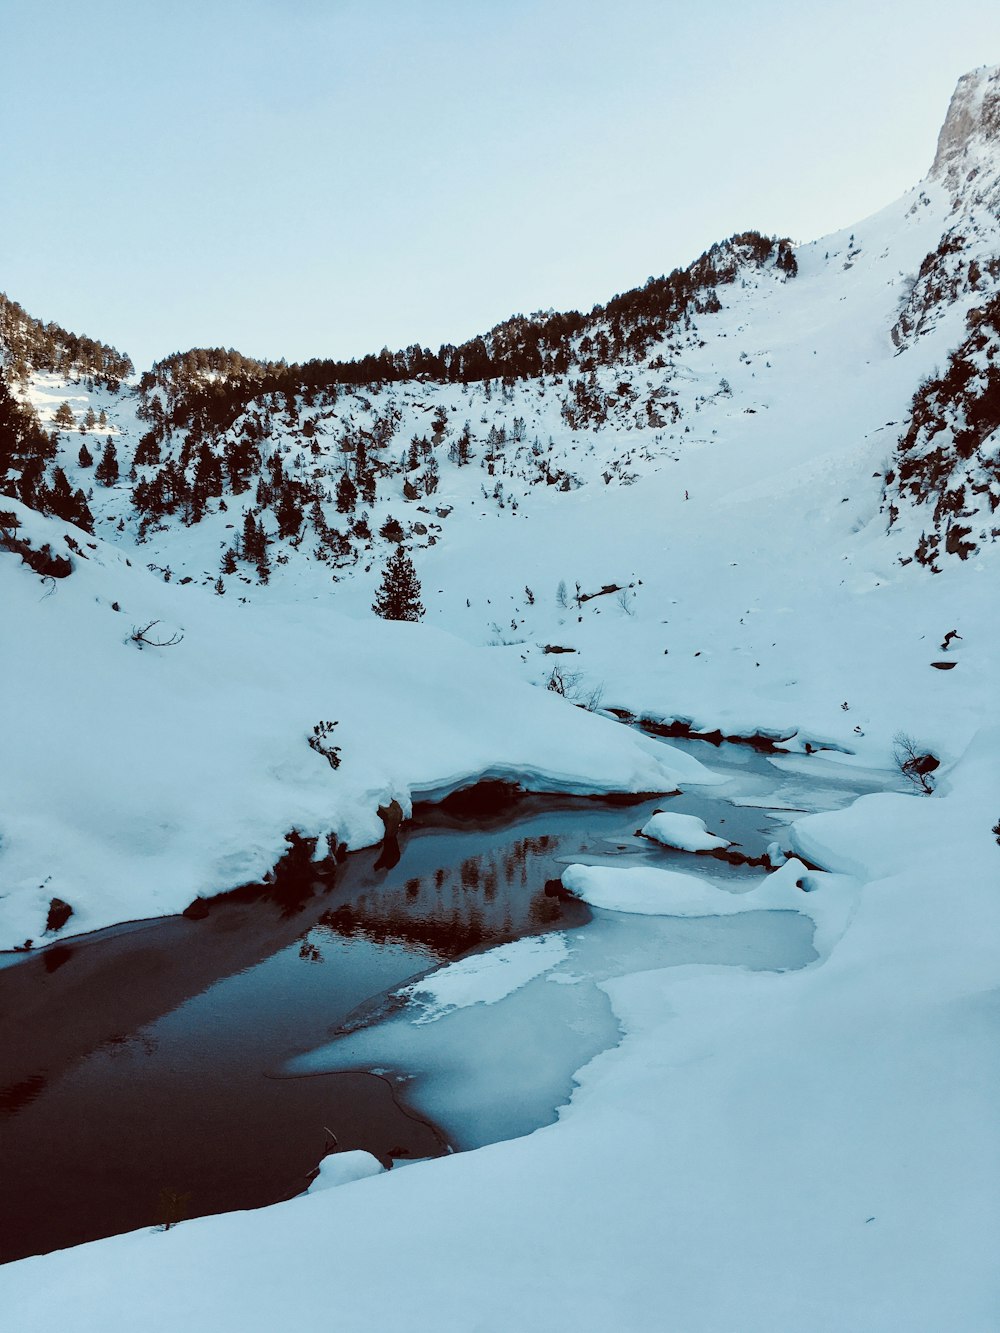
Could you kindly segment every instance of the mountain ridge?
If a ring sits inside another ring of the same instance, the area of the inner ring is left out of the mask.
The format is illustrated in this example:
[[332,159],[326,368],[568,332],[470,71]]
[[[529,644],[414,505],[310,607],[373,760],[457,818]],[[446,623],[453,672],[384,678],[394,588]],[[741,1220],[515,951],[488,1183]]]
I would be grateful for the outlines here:
[[[437,544],[455,500],[438,501],[471,463],[482,477],[482,499],[513,515],[539,483],[563,492],[591,484],[626,485],[732,430],[734,410],[753,415],[769,406],[743,372],[753,359],[745,347],[734,362],[727,340],[748,335],[776,346],[790,336],[774,319],[776,283],[803,282],[812,309],[786,316],[829,331],[830,356],[840,356],[839,301],[854,307],[883,285],[900,293],[890,320],[866,308],[854,317],[899,355],[938,337],[946,356],[959,360],[934,382],[934,431],[955,427],[963,442],[947,456],[917,441],[935,368],[911,376],[911,400],[884,476],[880,500],[888,532],[910,545],[898,554],[936,568],[942,555],[963,557],[996,539],[991,371],[981,366],[987,412],[976,417],[975,465],[962,474],[970,393],[981,382],[962,370],[969,312],[987,309],[1000,284],[1000,229],[990,203],[1000,188],[1000,65],[972,71],[960,79],[943,122],[931,171],[904,199],[854,227],[793,250],[789,242],[746,231],[712,246],[694,263],[581,312],[516,315],[458,347],[387,349],[356,361],[262,362],[227,349],[195,349],[163,359],[126,386],[131,363],[113,349],[32,319],[5,297],[0,328],[7,366],[40,423],[0,460],[13,496],[88,527],[92,508],[102,532],[110,525],[130,543],[150,548],[151,563],[209,583],[239,575],[259,584],[306,554],[339,578],[370,565],[395,540],[418,548]],[[210,520],[217,542],[214,572],[200,549],[193,561],[183,554],[181,534]],[[690,366],[706,346],[714,349],[715,381]],[[110,423],[104,436],[91,422],[97,406]],[[987,339],[978,351],[990,363],[994,346]],[[881,237],[874,254],[867,233]]]

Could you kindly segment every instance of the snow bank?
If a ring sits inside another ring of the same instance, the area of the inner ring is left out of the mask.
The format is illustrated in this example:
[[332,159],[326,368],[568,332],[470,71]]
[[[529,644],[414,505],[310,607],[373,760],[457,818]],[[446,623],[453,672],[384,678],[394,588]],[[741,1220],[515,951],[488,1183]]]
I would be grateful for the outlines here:
[[716,835],[708,833],[704,820],[695,816],[676,813],[664,812],[654,815],[641,829],[641,835],[675,849],[690,852],[701,852],[724,848],[731,845],[729,841]]
[[[1000,812],[1000,733],[982,737],[933,798],[874,796],[847,811],[803,820],[805,834],[831,865],[855,863],[859,830],[879,857],[845,935],[820,964],[778,975],[719,966],[647,970],[603,983],[625,1037],[577,1073],[578,1089],[556,1125],[511,1142],[422,1164],[274,1208],[188,1222],[166,1233],[145,1231],[7,1266],[0,1271],[0,1295],[8,1324],[27,1333],[126,1333],[140,1308],[147,1333],[166,1333],[179,1325],[263,1333],[287,1322],[354,1333],[384,1325],[387,1299],[405,1302],[407,1327],[418,1333],[633,1329],[757,1333],[839,1333],[843,1330],[986,1333],[996,1326],[999,1156],[995,1112],[1000,1090],[995,1058],[996,939],[1000,936],[996,841],[990,831]],[[810,904],[823,898],[829,879],[807,894],[793,888],[794,866],[766,879]]]
[[308,1189],[310,1195],[382,1174],[386,1169],[372,1154],[362,1150],[332,1153],[323,1159],[318,1169],[318,1175],[311,1183]]
[[[383,834],[376,807],[396,798],[408,815],[414,793],[449,789],[484,776],[508,778],[531,790],[556,792],[661,791],[714,778],[696,761],[520,682],[497,657],[425,626],[344,619],[319,603],[261,608],[156,580],[105,544],[77,532],[73,574],[44,583],[12,554],[0,553],[0,599],[13,626],[0,662],[0,691],[16,705],[5,724],[0,797],[0,945],[42,937],[49,900],[58,896],[74,908],[66,933],[183,909],[192,899],[260,879],[283,853],[288,830],[321,839],[318,854],[325,854],[328,836],[353,848],[376,842]],[[34,533],[61,549],[65,524],[39,518],[8,501]],[[134,632],[155,622],[145,637],[171,647],[138,647]],[[336,723],[325,738],[315,733],[320,722]]]
[[746,910],[741,904],[745,895],[734,894],[704,878],[691,874],[642,866],[624,868],[571,865],[561,874],[562,883],[571,893],[593,906],[609,910],[647,915],[669,915],[686,916],[719,915]]
[[758,910],[792,910],[812,918],[815,926],[814,948],[823,957],[847,927],[857,901],[859,885],[851,876],[808,871],[801,862],[791,857],[783,866],[746,892],[731,892],[731,884],[714,883],[705,877],[651,867],[569,866],[562,876],[563,886],[590,905],[612,911],[657,916],[722,916]]

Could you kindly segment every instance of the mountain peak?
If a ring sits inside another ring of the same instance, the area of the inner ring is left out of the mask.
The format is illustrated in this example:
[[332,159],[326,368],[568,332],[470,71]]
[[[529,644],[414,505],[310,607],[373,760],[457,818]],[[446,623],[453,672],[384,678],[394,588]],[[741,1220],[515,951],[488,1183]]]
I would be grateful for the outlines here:
[[980,67],[960,77],[951,99],[946,117],[941,129],[930,177],[943,183],[953,191],[958,189],[967,171],[977,165],[970,159],[976,157],[976,148],[1000,148],[1000,65]]

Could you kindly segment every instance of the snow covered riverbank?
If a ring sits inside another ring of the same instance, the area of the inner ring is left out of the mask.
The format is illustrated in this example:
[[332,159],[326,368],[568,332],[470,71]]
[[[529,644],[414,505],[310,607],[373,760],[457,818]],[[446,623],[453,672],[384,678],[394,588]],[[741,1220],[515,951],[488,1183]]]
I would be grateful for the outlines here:
[[[270,1331],[293,1309],[302,1328],[356,1330],[378,1326],[387,1304],[406,1303],[408,1327],[417,1330],[602,1329],[769,1330],[989,1330],[995,1327],[998,1148],[993,1113],[999,1093],[991,1012],[1000,907],[995,892],[997,847],[990,829],[1000,808],[1000,735],[982,734],[932,798],[873,794],[844,811],[809,816],[791,829],[794,843],[828,867],[864,880],[847,932],[817,964],[789,974],[753,973],[729,966],[658,968],[604,983],[623,1040],[577,1074],[579,1086],[557,1124],[515,1141],[377,1176],[263,1211],[204,1219],[165,1233],[142,1232],[17,1264],[0,1271],[0,1293],[11,1325],[31,1333],[63,1326],[84,1333],[131,1329],[136,1308],[152,1333],[178,1326]],[[827,892],[821,875],[809,898]]]
[[[36,548],[45,542],[73,559],[69,578],[43,580],[12,554],[0,552],[0,601],[17,632],[9,635],[0,662],[0,690],[13,707],[4,729],[4,775],[0,787],[0,947],[42,938],[50,899],[57,897],[74,908],[64,934],[183,909],[193,898],[260,879],[283,854],[287,831],[320,838],[320,856],[335,842],[356,848],[378,841],[384,832],[376,808],[396,799],[408,814],[413,796],[432,791],[438,795],[483,777],[509,778],[530,790],[560,792],[661,791],[715,780],[699,762],[520,682],[488,653],[431,628],[340,617],[318,602],[261,608],[160,582],[107,545],[76,531],[77,554],[65,544],[66,524],[40,518],[12,502]],[[173,646],[137,646],[133,631],[152,624],[147,639]],[[326,739],[315,735],[318,722],[337,723]]]

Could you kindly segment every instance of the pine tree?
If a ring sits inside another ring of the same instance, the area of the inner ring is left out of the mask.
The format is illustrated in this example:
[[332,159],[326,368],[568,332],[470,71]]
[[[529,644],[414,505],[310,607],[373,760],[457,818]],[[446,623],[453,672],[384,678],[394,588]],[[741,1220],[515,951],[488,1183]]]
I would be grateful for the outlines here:
[[110,435],[106,441],[104,452],[95,470],[95,478],[100,484],[109,487],[115,484],[119,477],[119,467],[115,447]]
[[336,500],[338,512],[343,513],[349,513],[353,511],[357,498],[357,487],[346,471],[342,475],[337,485]]
[[93,465],[93,457],[84,442],[80,448],[78,458],[79,467],[88,468]]
[[295,483],[289,483],[282,488],[275,511],[278,524],[279,536],[283,538],[294,538],[300,529],[302,521],[302,510],[296,494]]
[[161,460],[161,454],[155,431],[149,431],[141,438],[135,452],[134,461],[135,466],[147,466],[159,464]]
[[401,542],[405,535],[403,527],[397,519],[390,515],[387,518],[380,528],[379,533],[384,539],[394,542]]
[[470,462],[472,437],[469,423],[467,420],[459,437],[453,441],[449,451],[449,458],[459,466],[465,466]]
[[263,529],[258,527],[252,510],[248,510],[245,516],[243,530],[241,546],[241,552],[243,559],[249,562],[256,562],[263,552],[265,543]]
[[411,559],[403,547],[399,546],[386,563],[383,572],[382,581],[372,605],[374,613],[384,619],[416,622],[424,615],[425,609],[420,600],[421,587]]
[[64,401],[55,412],[53,420],[56,425],[63,428],[71,428],[75,425],[75,420],[73,412],[68,402]]
[[227,548],[222,561],[222,573],[231,575],[237,572],[237,562],[236,555],[232,548]]

